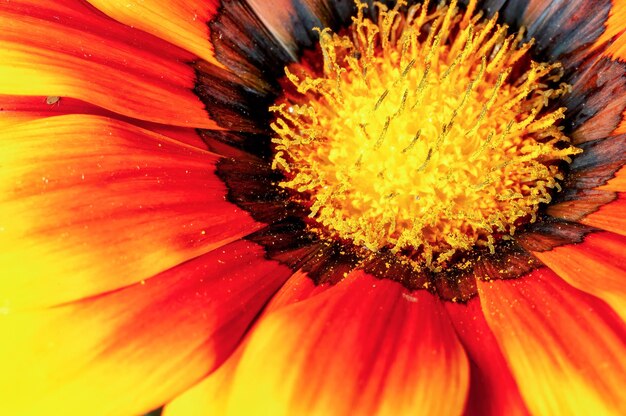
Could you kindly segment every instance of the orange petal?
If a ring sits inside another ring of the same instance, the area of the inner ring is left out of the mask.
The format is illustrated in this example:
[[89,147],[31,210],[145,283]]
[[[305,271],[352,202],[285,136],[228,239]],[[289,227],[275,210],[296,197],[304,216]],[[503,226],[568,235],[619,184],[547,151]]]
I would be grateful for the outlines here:
[[291,273],[290,269],[265,259],[263,247],[244,241],[239,241],[180,265],[146,281],[118,291],[43,311],[7,313],[0,314],[0,332],[5,337],[0,345],[0,387],[3,397],[0,403],[0,415],[42,415],[50,413],[66,415],[126,415],[141,414],[162,404],[192,385],[222,362],[230,353],[267,300]]
[[139,281],[241,237],[262,227],[238,208],[225,201],[226,187],[213,173],[217,156],[123,122],[95,116],[65,115],[19,124],[0,132],[0,267],[6,278],[0,279],[0,302],[8,308],[56,304],[114,289]]
[[[65,97],[51,96],[46,97],[38,96],[16,96],[0,95],[0,128],[14,124],[59,115],[76,114],[99,115],[119,119],[188,144],[205,150],[208,146],[200,137],[196,129],[161,124],[128,118],[80,100]],[[221,134],[223,130],[204,130],[204,132],[210,132],[216,135]]]
[[265,313],[269,313],[295,303],[306,300],[328,290],[331,286],[327,284],[316,285],[306,272],[298,269],[291,277],[272,298],[266,308]]
[[622,115],[620,123],[616,129],[615,132],[615,134],[626,134],[626,111],[622,113]]
[[39,118],[38,116],[28,113],[6,113],[2,112],[4,113],[0,113],[0,129],[3,129],[7,127],[12,125],[35,120]]
[[210,119],[202,103],[193,93],[195,75],[192,68],[182,62],[193,57],[176,48],[149,35],[113,21],[97,13],[90,7],[76,1],[38,2],[31,0],[4,3],[0,12],[0,25],[3,29],[0,33],[0,94],[75,98],[133,118],[174,125],[208,128],[217,128],[216,123]]
[[215,58],[213,46],[210,41],[209,22],[215,14],[220,4],[219,0],[171,0],[167,2],[156,0],[87,0],[92,5],[110,17],[129,26],[142,30],[163,39],[188,51],[199,57],[217,65],[221,65]]
[[56,96],[30,96],[0,95],[0,128],[38,119],[57,115],[70,114],[87,114],[114,115],[115,113],[110,112],[99,107],[74,99]]
[[626,273],[626,237],[607,232],[598,232],[587,235],[582,243],[561,246],[548,251],[534,252],[534,255],[571,285],[604,300],[626,321]]
[[[409,292],[397,283],[378,280],[361,272],[353,272],[343,281],[316,296],[279,308],[263,316],[253,329],[230,382],[228,391],[216,396],[215,383],[202,383],[213,404],[208,408],[199,407],[206,402],[197,392],[189,397],[202,399],[195,407],[205,410],[205,414],[261,414],[282,415],[321,414],[344,415],[409,414],[418,411],[424,414],[460,414],[464,406],[469,376],[467,360],[440,300],[426,291]],[[177,405],[181,412],[194,406]],[[210,413],[219,408],[225,409],[223,413]]]
[[492,416],[507,415],[528,415],[528,411],[520,395],[519,389],[512,376],[511,371],[492,333],[488,326],[480,306],[479,298],[475,297],[466,304],[447,302],[445,305],[462,343],[468,355],[471,373],[469,396],[465,414],[470,415]]
[[225,400],[215,400],[224,397],[229,394],[235,376],[237,365],[244,350],[241,345],[225,363],[203,380],[173,399],[163,409],[162,416],[206,416],[221,415],[228,416]]
[[496,280],[489,282],[478,281],[478,288],[484,315],[507,360],[531,414],[543,415],[564,414],[623,414],[626,410],[626,396],[622,393],[626,382],[626,329],[623,322],[606,304],[570,286],[547,268],[542,268],[514,281]]
[[[187,390],[165,406],[162,416],[192,416],[223,415],[227,414],[227,404],[225,400],[215,400],[219,398],[228,396],[238,365],[250,337],[248,336],[222,365],[199,383]],[[298,271],[292,275],[272,298],[264,310],[264,315],[283,307],[307,299],[328,289],[328,285],[315,285],[311,279],[305,273]]]
[[611,191],[626,192],[626,167],[622,167],[621,169],[614,174],[613,178],[608,181],[605,185],[598,187],[598,189]]
[[613,1],[610,13],[607,21],[605,24],[605,29],[601,36],[594,43],[593,48],[603,46],[606,42],[610,42],[609,46],[603,53],[604,55],[616,60],[619,59],[624,60],[626,57],[626,36],[622,36],[626,30],[625,21],[626,23],[626,2],[622,1]]
[[580,220],[581,223],[617,233],[622,235],[626,235],[626,215],[623,214],[626,212],[626,192],[619,192],[617,199],[601,207],[596,211],[588,215]]

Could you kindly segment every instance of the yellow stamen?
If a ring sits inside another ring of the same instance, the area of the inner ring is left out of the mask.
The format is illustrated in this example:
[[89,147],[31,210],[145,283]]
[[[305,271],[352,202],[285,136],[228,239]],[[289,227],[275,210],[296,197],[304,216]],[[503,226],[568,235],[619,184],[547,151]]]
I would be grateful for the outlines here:
[[409,261],[436,269],[445,264],[457,251],[483,245],[493,251],[496,240],[506,234],[511,235],[522,222],[535,220],[539,205],[550,201],[552,192],[563,178],[558,165],[581,151],[572,146],[556,124],[564,115],[564,109],[547,110],[548,101],[568,91],[568,85],[550,86],[561,78],[561,64],[526,62],[531,43],[521,44],[522,34],[507,36],[508,28],[497,23],[497,15],[488,20],[473,14],[477,1],[471,1],[464,13],[459,13],[456,2],[429,10],[428,2],[400,11],[407,4],[400,0],[392,10],[378,3],[378,21],[374,22],[365,17],[366,4],[357,2],[358,12],[347,35],[341,37],[327,29],[319,30],[323,69],[321,74],[301,65],[286,69],[286,76],[297,91],[270,108],[276,113],[273,167],[282,170],[287,178],[279,185],[297,192],[303,203],[310,205],[310,215],[322,235],[350,240],[357,246],[373,251],[386,250],[403,253]]

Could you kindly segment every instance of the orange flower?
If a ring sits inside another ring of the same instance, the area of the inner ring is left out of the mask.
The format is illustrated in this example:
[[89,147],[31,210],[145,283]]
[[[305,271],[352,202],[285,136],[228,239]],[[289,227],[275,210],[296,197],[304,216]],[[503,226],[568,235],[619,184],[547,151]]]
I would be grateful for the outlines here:
[[[0,415],[134,415],[165,405],[164,415],[178,415],[615,414],[626,414],[626,234],[625,115],[626,99],[626,4],[620,0],[486,1],[423,5],[410,1],[388,11],[382,4],[324,0],[124,0],[7,0],[0,2],[0,176]],[[379,71],[384,92],[355,87],[377,111],[385,99],[402,109],[378,120],[367,163],[399,159],[383,167],[389,175],[358,180],[343,174],[366,161],[340,166],[335,155],[365,154],[342,134],[372,134],[367,124],[375,111],[363,113],[362,131],[330,104],[361,76],[368,82],[365,63]],[[416,148],[417,171],[438,174],[425,166],[461,166],[449,155],[458,153],[462,164],[504,174],[481,183],[459,186],[463,173],[427,196],[410,194],[395,212],[382,209],[406,186],[403,156]],[[506,205],[507,214],[479,209],[487,195],[513,193],[511,184],[528,205]],[[401,138],[400,113],[410,109],[408,125],[420,119],[401,152],[381,145],[387,133]],[[472,136],[458,134],[450,151],[439,145],[450,137],[462,110],[472,115]],[[441,92],[450,72],[472,63],[455,77],[468,83],[455,94]],[[498,134],[510,148],[478,158],[485,148],[499,150]],[[479,151],[463,153],[468,140],[478,139]],[[507,155],[513,158],[501,166],[492,161]],[[393,102],[392,87],[405,85]],[[524,177],[518,160],[532,167]],[[493,37],[481,44],[479,29]],[[365,26],[377,33],[365,42]],[[516,110],[508,125],[499,119]],[[461,103],[439,109],[449,99]],[[436,131],[428,139],[424,124]],[[481,134],[483,123],[495,133]],[[445,124],[431,120],[444,113]]]

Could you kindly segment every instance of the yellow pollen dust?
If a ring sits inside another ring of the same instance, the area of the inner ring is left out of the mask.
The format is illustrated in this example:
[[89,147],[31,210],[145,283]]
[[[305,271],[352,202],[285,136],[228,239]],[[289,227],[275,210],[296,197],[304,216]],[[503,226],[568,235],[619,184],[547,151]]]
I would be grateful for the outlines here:
[[273,167],[284,172],[285,179],[280,183],[310,208],[310,218],[321,235],[349,240],[365,252],[387,250],[401,254],[419,267],[441,268],[456,252],[483,246],[493,251],[496,240],[512,235],[521,223],[534,221],[540,204],[550,202],[552,189],[560,190],[558,181],[563,179],[558,166],[561,161],[571,162],[570,156],[579,153],[555,123],[564,116],[565,109],[548,109],[550,100],[569,91],[566,83],[553,87],[563,74],[560,64],[537,63],[527,58],[532,42],[522,43],[523,34],[509,35],[507,26],[497,24],[497,15],[487,20],[477,9],[474,0],[463,11],[457,9],[457,2],[430,8],[428,2],[408,8],[402,0],[392,9],[377,3],[377,22],[365,17],[366,5],[357,1],[358,12],[345,35],[333,34],[329,29],[319,30],[323,70],[300,64],[286,68],[286,75],[293,87],[271,110],[276,113]]

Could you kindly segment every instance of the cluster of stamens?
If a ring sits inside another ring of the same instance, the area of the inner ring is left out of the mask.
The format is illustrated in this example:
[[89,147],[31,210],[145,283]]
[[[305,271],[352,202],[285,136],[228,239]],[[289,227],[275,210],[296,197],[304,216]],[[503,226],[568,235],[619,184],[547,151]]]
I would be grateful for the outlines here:
[[563,177],[559,165],[581,150],[573,147],[556,123],[564,116],[564,108],[550,108],[549,101],[569,91],[567,84],[558,84],[562,71],[559,63],[536,63],[527,57],[533,41],[522,43],[523,33],[508,35],[508,26],[497,24],[497,15],[487,19],[477,9],[474,0],[461,12],[456,2],[431,8],[427,2],[410,7],[400,0],[392,10],[377,3],[377,21],[366,18],[366,4],[357,2],[358,11],[346,35],[333,34],[329,29],[318,30],[324,70],[317,71],[304,64],[295,64],[285,70],[293,90],[270,109],[276,113],[273,168],[280,169],[286,178],[279,185],[292,191],[301,202],[309,206],[313,227],[324,236],[348,240],[368,253],[386,250],[399,253],[419,267],[441,268],[455,253],[481,246],[493,251],[497,240],[513,235],[521,223],[535,220],[540,203],[548,203]]

